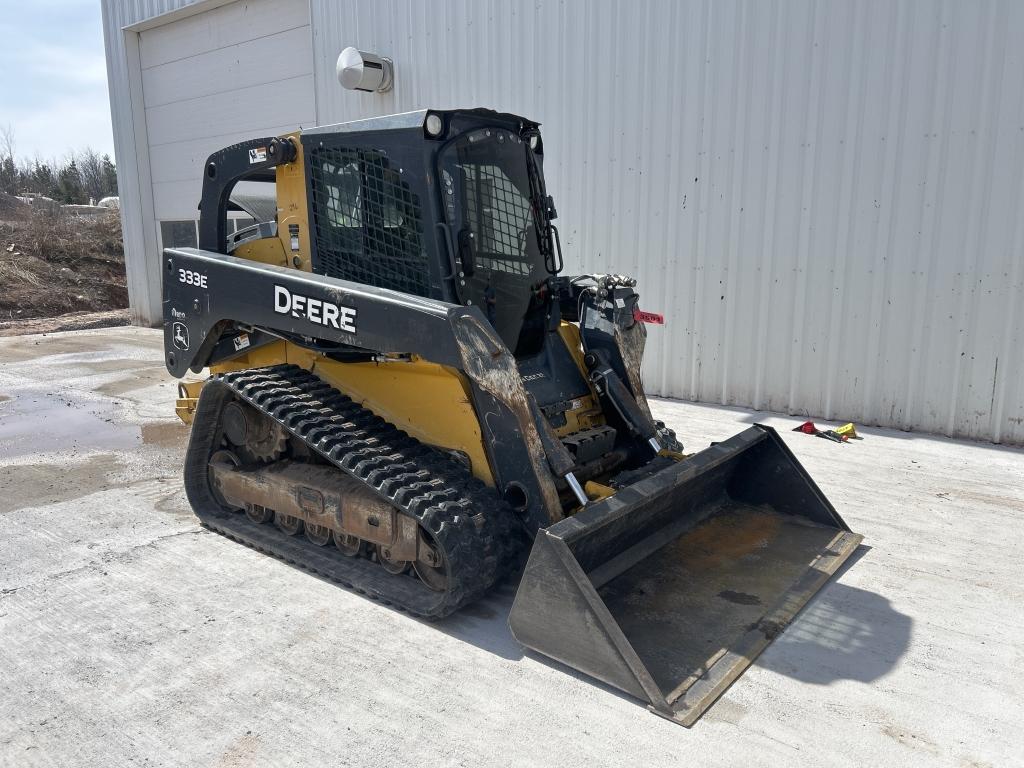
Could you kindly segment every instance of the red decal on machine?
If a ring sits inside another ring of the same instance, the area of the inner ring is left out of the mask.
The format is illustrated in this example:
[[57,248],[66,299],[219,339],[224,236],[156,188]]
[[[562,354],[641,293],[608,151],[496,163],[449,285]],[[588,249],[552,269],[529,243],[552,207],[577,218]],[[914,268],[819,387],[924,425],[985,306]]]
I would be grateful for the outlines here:
[[646,323],[664,325],[664,316],[660,314],[645,311],[635,308],[634,311],[634,316],[635,320]]

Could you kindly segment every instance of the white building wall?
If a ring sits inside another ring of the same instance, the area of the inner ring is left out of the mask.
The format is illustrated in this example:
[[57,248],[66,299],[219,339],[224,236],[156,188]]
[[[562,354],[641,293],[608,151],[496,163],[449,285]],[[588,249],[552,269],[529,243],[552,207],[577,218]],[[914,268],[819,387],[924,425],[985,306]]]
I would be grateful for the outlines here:
[[[158,325],[162,320],[160,246],[196,246],[196,223],[205,161],[211,152],[254,136],[279,134],[314,122],[311,40],[308,0],[205,0],[198,2],[135,0],[103,0],[108,69],[133,322]],[[243,224],[244,214],[231,214]]]
[[141,104],[132,102],[132,88],[141,88],[139,65],[138,34],[125,34],[124,28],[150,18],[171,12],[189,4],[184,0],[101,0],[112,120],[128,287],[132,320],[136,324],[151,325],[159,320],[155,312],[160,306],[160,284],[159,271],[153,269],[147,254],[152,258],[158,243],[158,226],[153,214],[153,191],[150,183],[149,156],[146,135],[144,111]]
[[[317,118],[321,124],[424,107],[484,106],[523,114],[544,123],[549,191],[556,197],[568,270],[623,271],[639,277],[644,308],[666,314],[667,326],[651,328],[644,374],[651,392],[688,399],[1017,443],[1024,442],[1024,53],[1024,3],[920,1],[835,2],[586,2],[582,0],[381,0],[372,3],[311,1]],[[384,95],[343,92],[334,77],[335,58],[349,44],[395,59],[394,92]]]
[[232,3],[142,31],[139,36],[142,85],[156,216],[162,220],[196,219],[205,163],[212,152],[257,135],[276,135],[314,121],[311,41],[307,0],[258,0],[245,3]]
[[[549,187],[557,201],[568,270],[622,270],[640,277],[644,308],[665,313],[668,325],[651,328],[644,375],[651,392],[697,400],[1016,443],[1024,442],[1024,71],[1024,4],[1006,0],[966,4],[952,0],[852,2],[611,2],[607,0],[380,0],[371,4],[309,0],[316,123],[326,123],[423,107],[484,106],[525,114],[544,123]],[[149,139],[138,38],[146,28],[231,4],[226,0],[102,0],[133,318],[140,323],[159,323],[158,226],[151,155],[160,206],[173,210],[188,206],[179,169]],[[396,81],[392,94],[368,95],[342,91],[333,74],[337,53],[350,44],[395,58]],[[311,55],[297,39],[295,57]],[[166,87],[187,86],[167,74]]]

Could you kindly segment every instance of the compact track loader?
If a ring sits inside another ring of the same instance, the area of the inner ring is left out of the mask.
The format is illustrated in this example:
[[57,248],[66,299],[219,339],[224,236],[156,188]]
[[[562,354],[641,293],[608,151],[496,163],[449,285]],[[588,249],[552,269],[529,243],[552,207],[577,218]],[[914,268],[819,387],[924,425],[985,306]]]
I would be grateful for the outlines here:
[[[481,596],[499,579],[523,569],[508,624],[520,643],[645,700],[655,712],[689,726],[716,699],[851,554],[861,538],[854,535],[773,430],[759,425],[688,456],[672,431],[652,418],[639,374],[646,332],[633,279],[619,275],[564,276],[553,200],[546,192],[542,170],[543,144],[537,124],[517,116],[477,109],[413,112],[246,141],[211,154],[204,169],[198,248],[169,248],[162,254],[166,366],[175,377],[210,368],[205,382],[182,383],[177,412],[193,424],[185,462],[185,489],[195,512],[209,528],[419,617],[440,619]],[[257,223],[230,232],[238,208],[252,213]]]

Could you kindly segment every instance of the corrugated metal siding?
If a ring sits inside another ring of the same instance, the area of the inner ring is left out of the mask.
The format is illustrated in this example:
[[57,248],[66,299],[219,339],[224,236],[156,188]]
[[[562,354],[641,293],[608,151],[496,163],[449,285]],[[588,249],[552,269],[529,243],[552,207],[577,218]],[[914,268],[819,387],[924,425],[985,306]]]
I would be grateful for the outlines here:
[[[1024,4],[1012,2],[651,2],[620,3],[488,0],[334,2],[311,0],[318,121],[324,123],[423,107],[484,106],[521,113],[544,122],[549,188],[556,198],[569,270],[626,271],[640,278],[644,307],[667,314],[668,325],[651,329],[644,375],[651,392],[683,398],[1017,443],[1024,442],[1024,195]],[[344,92],[334,79],[334,59],[349,44],[394,58],[397,82],[389,95]]]

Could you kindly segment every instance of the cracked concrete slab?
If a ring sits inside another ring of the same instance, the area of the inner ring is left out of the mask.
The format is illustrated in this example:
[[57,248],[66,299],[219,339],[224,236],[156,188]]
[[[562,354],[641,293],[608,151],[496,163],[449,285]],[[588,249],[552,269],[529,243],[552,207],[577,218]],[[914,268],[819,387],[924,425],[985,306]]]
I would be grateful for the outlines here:
[[854,529],[866,536],[865,547],[691,731],[657,718],[631,699],[519,648],[505,627],[515,585],[502,585],[492,596],[443,622],[430,624],[409,618],[202,529],[190,514],[179,475],[187,431],[173,418],[174,383],[163,371],[160,333],[147,329],[119,328],[0,339],[0,764],[7,765],[550,765],[689,765],[984,766],[1020,764],[1024,693],[1021,648],[1024,602],[1016,543],[1024,530],[1024,451],[885,430],[861,429],[866,440],[844,446],[787,431],[802,419],[654,399],[652,409],[675,428],[690,450],[729,436],[755,420],[775,426]]

